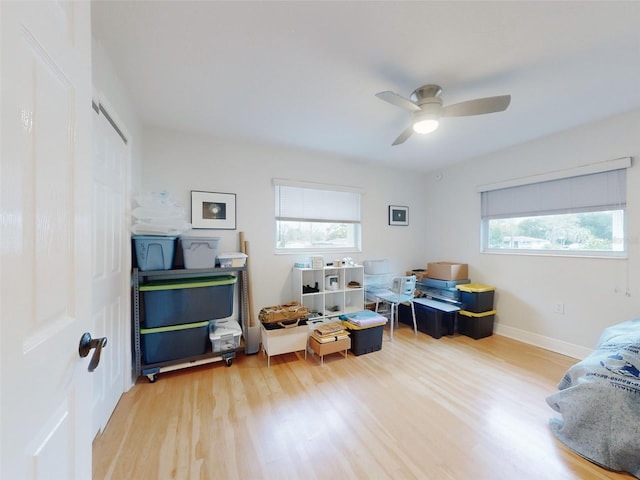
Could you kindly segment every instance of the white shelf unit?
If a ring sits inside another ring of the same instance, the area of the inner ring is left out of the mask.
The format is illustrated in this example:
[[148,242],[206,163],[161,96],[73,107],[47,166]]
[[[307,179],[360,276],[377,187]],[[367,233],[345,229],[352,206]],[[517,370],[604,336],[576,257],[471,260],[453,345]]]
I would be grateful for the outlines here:
[[[362,265],[352,265],[354,266],[326,267],[317,269],[309,268],[293,268],[293,298],[308,308],[311,312],[316,313],[323,318],[328,318],[363,310],[364,306],[364,273]],[[320,291],[308,293],[302,292],[305,286],[315,287]],[[327,277],[337,278],[337,282],[333,281],[328,289]],[[349,287],[349,282],[357,282],[358,287]]]

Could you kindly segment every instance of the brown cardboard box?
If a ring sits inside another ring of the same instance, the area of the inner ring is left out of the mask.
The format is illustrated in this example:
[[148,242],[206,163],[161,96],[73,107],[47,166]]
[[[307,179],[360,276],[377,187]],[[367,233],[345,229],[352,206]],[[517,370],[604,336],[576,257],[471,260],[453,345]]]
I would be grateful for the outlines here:
[[427,277],[430,278],[444,280],[462,280],[468,278],[468,265],[459,263],[447,262],[434,262],[432,263],[428,263],[427,270]]
[[422,280],[426,274],[426,270],[422,269],[413,269],[415,270],[408,271],[406,272],[406,276],[416,275],[416,281],[418,282],[422,281]]
[[309,345],[312,350],[317,354],[321,356],[339,352],[343,352],[347,350],[351,347],[351,341],[350,337],[335,341],[334,342],[320,343],[310,336],[309,341]]

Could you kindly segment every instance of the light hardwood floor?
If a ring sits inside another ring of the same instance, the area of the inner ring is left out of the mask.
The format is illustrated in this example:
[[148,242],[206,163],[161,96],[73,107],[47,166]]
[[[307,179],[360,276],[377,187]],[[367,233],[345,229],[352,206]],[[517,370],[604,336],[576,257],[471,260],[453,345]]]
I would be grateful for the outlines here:
[[359,356],[326,355],[323,366],[315,355],[304,359],[302,352],[272,357],[270,369],[263,354],[236,357],[231,368],[219,363],[159,375],[156,384],[142,378],[121,400],[105,431],[94,441],[94,479],[225,479],[375,479],[492,480],[633,479],[631,475],[609,472],[572,453],[551,434],[547,420],[556,414],[545,402],[545,397],[554,391],[565,370],[577,360],[495,335],[478,341],[458,334],[436,340],[401,324],[390,343],[385,329],[382,351]]

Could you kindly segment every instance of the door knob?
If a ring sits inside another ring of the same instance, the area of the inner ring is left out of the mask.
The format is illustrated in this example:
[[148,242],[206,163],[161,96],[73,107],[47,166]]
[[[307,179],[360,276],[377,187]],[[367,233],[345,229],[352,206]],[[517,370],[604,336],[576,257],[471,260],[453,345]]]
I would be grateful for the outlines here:
[[81,358],[87,357],[91,349],[95,349],[87,370],[92,373],[99,364],[102,348],[107,345],[107,338],[104,337],[92,339],[90,333],[85,332],[80,339],[78,352]]

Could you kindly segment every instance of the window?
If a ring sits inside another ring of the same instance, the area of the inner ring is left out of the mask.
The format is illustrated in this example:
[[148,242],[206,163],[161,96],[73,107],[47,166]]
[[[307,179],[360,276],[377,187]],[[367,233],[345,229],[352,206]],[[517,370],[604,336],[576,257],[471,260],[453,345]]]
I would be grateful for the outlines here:
[[361,228],[360,219],[361,191],[355,188],[296,182],[278,179],[274,179],[275,193],[276,239],[276,253],[322,252],[326,251],[339,252],[352,252],[361,250]]
[[[606,169],[602,171],[562,178],[555,178],[500,188],[481,190],[482,228],[482,252],[535,253],[594,256],[626,256],[625,227],[626,193],[626,168]],[[630,166],[630,159],[621,159],[613,163],[614,167]]]

